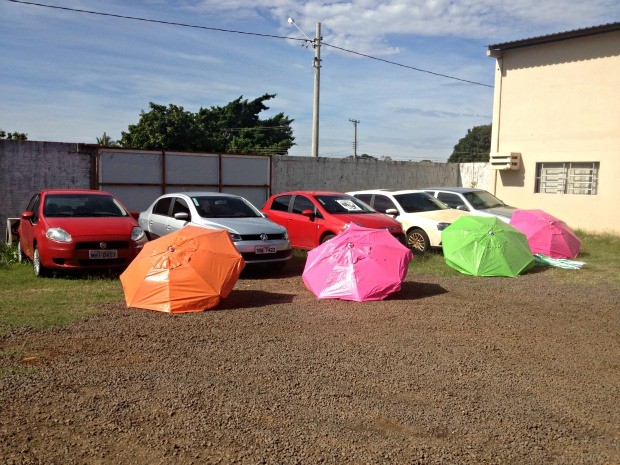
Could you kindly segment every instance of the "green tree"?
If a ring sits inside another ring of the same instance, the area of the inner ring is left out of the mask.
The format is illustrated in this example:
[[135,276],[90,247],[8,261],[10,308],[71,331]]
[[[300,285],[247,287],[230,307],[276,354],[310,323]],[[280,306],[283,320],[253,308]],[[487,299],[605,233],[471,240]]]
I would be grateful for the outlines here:
[[455,146],[453,152],[447,162],[461,163],[468,162],[488,162],[491,143],[491,124],[472,127],[474,128],[468,130],[467,135],[459,140]]
[[25,133],[17,133],[19,132],[8,133],[1,129],[0,130],[0,140],[27,140],[27,134]]
[[97,144],[104,147],[118,147],[119,143],[115,141],[105,132],[104,132],[102,137],[101,138],[97,138]]
[[291,125],[293,120],[280,113],[270,118],[262,119],[258,115],[263,111],[269,109],[264,102],[275,97],[275,94],[266,94],[254,100],[243,100],[242,96],[222,107],[201,108],[195,113],[188,112],[181,107],[171,104],[167,107],[150,102],[150,111],[141,113],[139,123],[128,126],[128,131],[122,133],[121,145],[126,148],[179,150],[236,153],[275,153],[286,154],[294,142]]

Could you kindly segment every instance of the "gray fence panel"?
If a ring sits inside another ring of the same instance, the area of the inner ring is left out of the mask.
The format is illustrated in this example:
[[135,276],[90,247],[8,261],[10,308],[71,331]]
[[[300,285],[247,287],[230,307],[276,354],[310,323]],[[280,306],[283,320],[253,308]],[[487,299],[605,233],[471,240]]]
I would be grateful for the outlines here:
[[270,178],[270,159],[267,157],[260,157],[245,155],[223,155],[222,162],[222,185],[246,185],[255,186],[268,185]]
[[108,186],[104,189],[118,197],[130,211],[143,211],[151,205],[155,199],[162,194],[160,186],[118,186]]
[[161,184],[162,180],[162,154],[155,152],[128,152],[100,151],[99,156],[99,182],[102,187],[107,183],[150,183]]
[[175,184],[202,185],[218,185],[219,179],[219,156],[216,154],[194,154],[166,152],[166,183]]

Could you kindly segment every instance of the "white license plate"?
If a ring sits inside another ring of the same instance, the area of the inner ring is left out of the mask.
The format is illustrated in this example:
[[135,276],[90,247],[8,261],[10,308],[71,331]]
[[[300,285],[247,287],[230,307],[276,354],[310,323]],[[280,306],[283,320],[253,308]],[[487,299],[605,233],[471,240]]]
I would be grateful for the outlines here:
[[272,254],[277,252],[277,250],[275,246],[255,246],[254,250],[256,254]]
[[92,259],[115,259],[119,256],[117,250],[112,249],[110,250],[89,250],[89,258]]

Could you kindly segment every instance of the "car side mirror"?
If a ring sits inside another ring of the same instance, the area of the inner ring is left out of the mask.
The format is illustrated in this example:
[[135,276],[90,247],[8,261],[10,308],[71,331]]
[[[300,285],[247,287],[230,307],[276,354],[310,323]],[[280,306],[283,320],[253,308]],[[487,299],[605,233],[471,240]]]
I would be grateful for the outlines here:
[[20,216],[21,219],[24,220],[30,220],[34,217],[34,213],[30,211],[24,211]]
[[469,211],[469,209],[464,205],[459,205],[455,208],[458,210],[465,211]]
[[137,220],[139,219],[140,212],[135,211],[131,211],[130,214],[131,217]]
[[385,210],[385,214],[391,216],[395,217],[398,216],[398,212],[397,209],[392,208]]
[[260,212],[263,218],[269,218],[269,217],[268,213],[264,212]]
[[190,217],[188,213],[186,212],[179,212],[174,214],[174,218],[178,220],[182,220],[185,221],[189,220]]
[[310,220],[310,221],[314,221],[315,219],[315,215],[313,211],[309,209],[305,210],[303,210],[301,214],[304,216],[308,217]]

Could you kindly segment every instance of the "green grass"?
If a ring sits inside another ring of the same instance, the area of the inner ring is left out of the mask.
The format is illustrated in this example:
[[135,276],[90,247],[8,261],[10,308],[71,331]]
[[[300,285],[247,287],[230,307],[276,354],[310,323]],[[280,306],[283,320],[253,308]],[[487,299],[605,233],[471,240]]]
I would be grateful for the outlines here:
[[0,330],[1,334],[18,327],[27,326],[39,329],[68,324],[75,319],[96,312],[99,303],[123,301],[122,287],[117,276],[108,274],[101,275],[71,274],[60,273],[48,278],[38,278],[34,276],[31,264],[22,264],[4,261],[0,264]]

